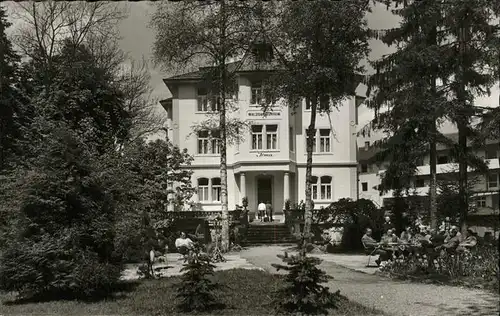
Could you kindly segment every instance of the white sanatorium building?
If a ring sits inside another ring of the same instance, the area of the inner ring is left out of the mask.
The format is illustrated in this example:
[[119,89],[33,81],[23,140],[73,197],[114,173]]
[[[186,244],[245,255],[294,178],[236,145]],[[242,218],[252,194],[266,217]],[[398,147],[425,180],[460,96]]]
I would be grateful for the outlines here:
[[[237,93],[230,97],[237,105],[238,110],[231,114],[250,123],[249,130],[245,131],[244,141],[228,147],[227,153],[228,185],[228,205],[230,210],[241,204],[242,198],[247,196],[250,210],[255,210],[259,201],[271,202],[276,213],[280,214],[288,198],[293,204],[305,199],[306,145],[306,132],[310,119],[310,111],[304,100],[293,114],[291,109],[285,106],[275,105],[265,117],[260,106],[264,102],[261,82],[269,68],[269,62],[259,62],[254,55],[248,55],[240,61],[228,64],[236,74]],[[205,120],[213,105],[207,96],[207,91],[203,86],[202,76],[208,68],[201,68],[197,71],[163,79],[172,94],[172,98],[161,102],[167,113],[168,137],[174,144],[187,149],[194,158],[191,168],[193,169],[192,184],[199,189],[192,199],[201,210],[220,210],[220,157],[216,140],[209,139],[208,132],[202,131],[194,135],[192,127],[195,123]],[[313,199],[317,209],[341,198],[357,198],[357,146],[356,142],[357,108],[356,103],[364,99],[353,97],[344,100],[338,110],[333,110],[330,115],[322,114],[317,116],[315,146],[313,157]]]

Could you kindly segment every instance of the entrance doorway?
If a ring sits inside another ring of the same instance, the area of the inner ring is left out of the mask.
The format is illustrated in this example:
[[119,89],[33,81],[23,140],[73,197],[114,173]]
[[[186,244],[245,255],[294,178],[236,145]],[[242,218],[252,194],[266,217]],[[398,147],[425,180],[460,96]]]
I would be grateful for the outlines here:
[[257,205],[261,202],[265,203],[270,202],[271,204],[273,203],[272,196],[272,177],[270,176],[263,176],[257,178]]

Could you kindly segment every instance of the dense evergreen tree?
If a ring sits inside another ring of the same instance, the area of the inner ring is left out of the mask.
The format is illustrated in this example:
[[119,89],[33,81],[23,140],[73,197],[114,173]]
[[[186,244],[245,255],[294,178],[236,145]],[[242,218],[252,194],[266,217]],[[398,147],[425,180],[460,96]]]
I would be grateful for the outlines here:
[[4,233],[5,243],[3,248],[0,269],[0,285],[3,290],[16,291],[22,296],[53,295],[85,296],[107,294],[118,280],[121,272],[121,261],[114,256],[114,232],[113,227],[116,205],[116,201],[108,191],[109,179],[102,171],[111,166],[105,164],[92,146],[63,122],[38,121],[43,128],[45,139],[37,144],[37,157],[27,162],[29,169],[18,169],[9,176],[8,182],[2,183],[2,198],[10,208],[10,212],[6,212],[9,229]]
[[[458,102],[458,95],[462,98],[466,95],[459,92],[457,81],[459,77],[457,60],[468,61],[468,75],[472,77],[467,94],[470,101],[491,83],[484,72],[490,48],[479,51],[480,41],[484,45],[491,42],[495,31],[489,23],[492,15],[489,5],[484,1],[478,1],[476,13],[481,18],[476,23],[474,44],[476,55],[472,52],[464,58],[465,51],[458,49],[460,43],[452,40],[458,36],[453,25],[461,15],[457,13],[470,5],[458,0],[455,5],[447,1],[432,1],[384,1],[388,6],[401,4],[403,8],[397,8],[392,11],[403,19],[399,27],[382,32],[381,39],[387,44],[397,44],[397,51],[373,63],[377,73],[370,78],[370,86],[377,88],[369,104],[377,113],[373,126],[387,131],[392,139],[383,141],[386,153],[380,156],[391,157],[389,171],[385,174],[383,183],[396,182],[391,184],[401,190],[411,186],[410,177],[415,174],[417,167],[416,162],[429,153],[431,174],[430,197],[431,225],[436,228],[437,218],[436,144],[442,143],[453,148],[452,153],[462,166],[460,181],[467,183],[466,166],[473,166],[484,170],[485,166],[471,152],[467,152],[466,139],[465,135],[472,136],[474,132],[469,123],[476,111],[472,103]],[[438,132],[439,124],[446,118],[451,119],[459,128],[459,146]],[[462,201],[462,209],[468,204]],[[461,195],[466,199],[465,190]],[[465,222],[465,215],[460,220]],[[461,210],[466,214],[468,210]],[[403,172],[406,176],[401,178]],[[401,179],[406,178],[406,182]]]
[[475,106],[475,100],[477,96],[489,94],[489,90],[498,79],[498,74],[492,57],[499,51],[492,43],[497,43],[500,36],[500,27],[497,21],[498,15],[498,2],[485,0],[472,0],[470,1],[447,1],[442,3],[443,19],[441,30],[443,34],[443,57],[440,62],[444,66],[442,76],[443,84],[442,89],[448,92],[447,112],[449,117],[457,126],[459,135],[457,151],[458,155],[459,171],[460,223],[465,233],[469,202],[467,191],[468,175],[468,159],[470,155],[468,149],[469,140],[475,135],[475,130],[471,127],[472,119],[479,112]]
[[432,227],[437,228],[436,212],[437,184],[436,172],[437,158],[436,146],[440,137],[438,127],[445,114],[442,105],[445,100],[443,92],[438,91],[436,82],[442,71],[442,67],[439,63],[441,51],[439,43],[442,39],[438,29],[442,22],[441,8],[438,1],[384,1],[390,6],[397,5],[393,12],[402,18],[398,27],[383,32],[381,38],[384,43],[397,46],[397,51],[372,63],[377,72],[369,80],[370,86],[376,89],[369,106],[377,111],[375,126],[390,133],[392,139],[389,146],[385,146],[386,156],[390,156],[391,163],[383,181],[383,185],[388,184],[396,190],[397,195],[411,186],[410,177],[416,172],[418,160],[429,154],[430,158],[430,214]]
[[[294,315],[327,315],[329,309],[335,309],[340,299],[339,291],[334,293],[330,292],[328,287],[323,286],[322,284],[333,278],[317,267],[323,261],[316,257],[308,257],[306,253],[307,246],[304,246],[298,255],[292,255],[290,256],[286,253],[278,256],[285,264],[272,264],[278,271],[282,269],[289,272],[285,278],[285,282],[283,286],[277,290],[275,298],[273,301],[277,314],[284,313]],[[302,242],[306,243],[303,237]]]
[[121,270],[121,258],[114,250],[115,222],[121,196],[112,194],[116,186],[116,180],[113,174],[116,170],[115,163],[118,156],[115,144],[127,138],[128,118],[124,109],[120,91],[113,84],[113,79],[89,57],[84,47],[74,49],[69,46],[53,58],[51,71],[33,61],[25,67],[24,87],[29,98],[26,107],[31,109],[29,122],[22,127],[26,136],[21,147],[23,152],[22,163],[17,163],[16,168],[7,174],[1,183],[0,193],[5,202],[0,206],[5,217],[4,240],[0,270],[1,288],[8,290],[14,290],[25,296],[51,294],[84,296],[109,293],[119,278]]
[[13,49],[11,41],[7,38],[6,29],[12,24],[7,21],[6,11],[0,6],[0,172],[6,167],[12,155],[19,152],[18,141],[22,134],[21,127],[24,114],[23,115],[22,95],[19,90],[19,78],[18,67],[20,59]]

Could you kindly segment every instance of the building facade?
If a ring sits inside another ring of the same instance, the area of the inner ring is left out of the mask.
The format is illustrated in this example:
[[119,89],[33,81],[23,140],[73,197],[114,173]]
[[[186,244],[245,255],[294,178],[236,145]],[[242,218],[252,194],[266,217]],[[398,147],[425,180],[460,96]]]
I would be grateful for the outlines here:
[[[247,63],[239,66],[235,74],[236,92],[227,98],[229,103],[236,105],[231,115],[248,124],[248,128],[240,132],[243,139],[227,145],[228,208],[232,209],[241,204],[242,198],[247,197],[250,210],[255,210],[259,202],[271,202],[276,213],[282,213],[286,199],[293,204],[305,199],[306,145],[306,133],[310,120],[310,110],[305,100],[292,109],[277,101],[265,114],[261,107],[265,102],[262,89],[261,76],[262,72],[252,63]],[[203,67],[199,71],[168,78],[163,80],[172,94],[172,98],[161,102],[167,113],[167,133],[170,140],[181,148],[186,148],[194,158],[191,167],[193,171],[192,182],[198,193],[192,197],[196,207],[202,210],[220,210],[220,158],[217,135],[211,135],[209,131],[200,130],[194,133],[193,126],[207,119],[216,108],[203,85]],[[352,97],[344,100],[340,106],[329,114],[318,114],[316,122],[316,132],[313,159],[313,198],[316,208],[326,206],[341,198],[356,198],[357,192],[356,98]]]
[[[470,214],[472,219],[479,216],[486,218],[498,217],[499,211],[500,170],[498,159],[499,153],[499,140],[488,140],[486,146],[481,149],[472,149],[478,157],[483,157],[488,165],[489,171],[485,174],[479,174],[470,170],[469,179],[473,184],[473,198],[471,202],[471,208],[475,210]],[[359,198],[369,199],[379,206],[385,206],[391,203],[393,196],[392,189],[382,195],[378,189],[384,170],[388,167],[388,162],[376,163],[373,158],[378,150],[373,144],[374,139],[369,137],[359,137],[358,142],[359,175],[358,182]],[[416,174],[412,180],[411,198],[418,208],[423,209],[428,207],[428,196],[430,181],[430,159],[428,155],[419,162]],[[437,181],[444,181],[455,179],[458,173],[458,164],[452,160],[449,148],[438,144],[437,151]],[[456,143],[458,137],[456,133],[445,135]],[[484,227],[480,229],[482,233],[488,229]],[[491,226],[495,226],[492,221]]]

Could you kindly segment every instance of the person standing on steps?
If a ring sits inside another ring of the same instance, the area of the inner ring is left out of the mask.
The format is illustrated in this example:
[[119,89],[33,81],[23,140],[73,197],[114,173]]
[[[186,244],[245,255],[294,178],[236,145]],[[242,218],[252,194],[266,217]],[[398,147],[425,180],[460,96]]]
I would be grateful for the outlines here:
[[267,201],[266,206],[266,215],[269,221],[272,222],[273,220],[272,215],[273,209],[271,204],[270,201]]
[[264,217],[266,210],[266,205],[262,200],[258,205],[258,217],[262,223],[263,219],[264,221]]

